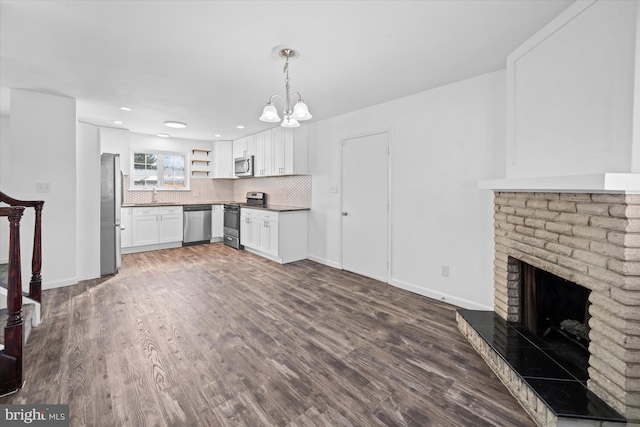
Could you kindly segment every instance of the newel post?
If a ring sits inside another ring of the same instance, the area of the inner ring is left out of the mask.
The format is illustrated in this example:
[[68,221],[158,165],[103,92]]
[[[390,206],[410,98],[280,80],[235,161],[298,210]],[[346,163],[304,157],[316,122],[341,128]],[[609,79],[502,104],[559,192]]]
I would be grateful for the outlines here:
[[42,231],[42,211],[44,202],[39,202],[34,206],[35,212],[35,225],[33,245],[32,268],[32,275],[29,290],[29,297],[37,302],[41,302],[41,289],[42,279],[41,275],[42,259],[42,245],[41,241]]
[[20,221],[25,207],[14,207],[8,217],[10,225],[9,252],[8,256],[9,260],[9,266],[7,290],[7,323],[4,330],[5,344],[4,355],[9,356],[13,362],[14,369],[6,373],[8,376],[5,381],[16,389],[20,388],[22,384],[23,372],[23,333],[22,300],[21,262],[20,247]]

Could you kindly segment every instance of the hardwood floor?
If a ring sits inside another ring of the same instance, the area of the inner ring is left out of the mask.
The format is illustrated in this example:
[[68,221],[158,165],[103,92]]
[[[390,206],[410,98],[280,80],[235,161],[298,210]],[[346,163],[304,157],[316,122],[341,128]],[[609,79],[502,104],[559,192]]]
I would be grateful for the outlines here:
[[121,272],[108,278],[43,292],[43,323],[32,331],[26,350],[26,384],[20,392],[0,399],[0,403],[70,403],[71,426],[532,426],[535,425],[457,329],[453,307],[363,277],[305,260],[283,266],[244,251],[236,251],[219,244],[213,244],[125,255]]

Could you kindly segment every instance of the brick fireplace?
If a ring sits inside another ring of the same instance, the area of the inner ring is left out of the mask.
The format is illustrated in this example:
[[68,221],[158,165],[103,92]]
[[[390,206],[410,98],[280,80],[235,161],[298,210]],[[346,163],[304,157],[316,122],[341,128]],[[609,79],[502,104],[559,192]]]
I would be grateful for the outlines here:
[[[494,229],[495,247],[494,270],[494,311],[502,320],[521,322],[521,266],[523,262],[590,289],[589,302],[589,362],[587,388],[628,419],[629,425],[640,425],[640,195],[595,193],[497,192],[494,199]],[[533,393],[525,391],[515,375],[501,371],[500,360],[496,360],[494,370],[539,425],[562,425],[557,419],[543,410]],[[465,326],[461,323],[461,330],[489,363],[492,356],[485,354],[473,341]]]

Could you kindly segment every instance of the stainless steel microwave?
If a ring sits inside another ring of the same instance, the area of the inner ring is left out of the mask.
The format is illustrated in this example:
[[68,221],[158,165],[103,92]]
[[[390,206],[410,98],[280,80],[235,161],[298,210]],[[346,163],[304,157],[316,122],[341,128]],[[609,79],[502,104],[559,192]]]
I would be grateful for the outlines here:
[[254,156],[248,156],[244,157],[234,158],[234,173],[236,177],[247,177],[254,176],[254,170],[253,166],[254,160]]

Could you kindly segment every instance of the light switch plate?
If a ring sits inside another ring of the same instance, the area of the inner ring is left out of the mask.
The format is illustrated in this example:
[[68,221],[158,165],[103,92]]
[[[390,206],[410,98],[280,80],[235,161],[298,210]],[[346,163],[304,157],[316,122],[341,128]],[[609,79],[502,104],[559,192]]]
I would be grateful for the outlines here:
[[50,193],[50,183],[37,183],[36,186],[36,192],[39,193]]
[[337,185],[333,185],[329,187],[329,192],[332,193],[338,193],[338,187]]
[[449,266],[447,265],[441,265],[441,276],[448,277],[449,275]]

